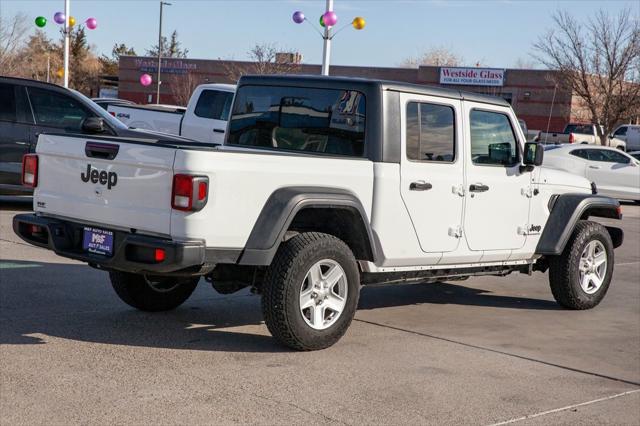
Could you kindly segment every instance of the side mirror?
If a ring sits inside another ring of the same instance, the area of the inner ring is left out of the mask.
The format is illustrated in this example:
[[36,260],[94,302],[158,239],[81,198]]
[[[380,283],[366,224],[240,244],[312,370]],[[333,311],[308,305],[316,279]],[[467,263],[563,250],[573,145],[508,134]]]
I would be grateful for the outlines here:
[[608,137],[610,139],[614,139],[614,135],[613,134],[609,134]]
[[544,153],[544,148],[542,144],[533,142],[526,142],[525,145],[523,162],[525,166],[538,166],[542,165],[543,161]]
[[99,117],[87,117],[82,123],[82,132],[92,134],[100,133],[104,133],[106,129],[105,130],[105,126],[104,119]]

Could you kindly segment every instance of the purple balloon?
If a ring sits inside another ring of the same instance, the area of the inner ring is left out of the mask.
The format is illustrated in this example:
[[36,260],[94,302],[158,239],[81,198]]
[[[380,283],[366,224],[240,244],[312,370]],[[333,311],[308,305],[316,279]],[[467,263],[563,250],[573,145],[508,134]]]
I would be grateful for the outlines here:
[[139,80],[142,85],[146,87],[147,86],[149,86],[152,82],[152,77],[148,74],[144,74],[140,76],[140,80]]
[[326,26],[330,27],[335,25],[337,23],[338,19],[338,18],[335,12],[331,11],[327,11],[323,16],[323,20]]
[[97,20],[94,18],[90,18],[85,21],[86,23],[87,28],[91,29],[92,30],[96,29],[98,24],[97,25]]
[[64,24],[66,18],[64,13],[62,12],[56,12],[54,15],[54,21],[58,24]]
[[305,18],[305,17],[304,13],[300,11],[296,11],[293,15],[292,17],[293,21],[297,24],[300,24],[304,22]]

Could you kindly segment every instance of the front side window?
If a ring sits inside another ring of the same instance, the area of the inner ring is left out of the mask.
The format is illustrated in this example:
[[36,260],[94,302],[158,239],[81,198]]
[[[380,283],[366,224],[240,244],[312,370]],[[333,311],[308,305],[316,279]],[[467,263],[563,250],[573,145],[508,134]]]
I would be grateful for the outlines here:
[[29,96],[36,120],[36,124],[46,126],[58,127],[73,131],[80,131],[82,127],[82,123],[89,114],[81,105],[80,103],[70,97],[50,91],[34,88],[29,88]]
[[623,127],[621,127],[615,131],[614,136],[626,136],[628,127],[625,126]]
[[201,94],[196,105],[194,112],[197,117],[226,121],[228,118],[233,97],[233,93],[214,90],[204,90]]
[[455,146],[454,109],[448,106],[424,103],[410,102],[407,106],[406,133],[406,154],[408,159],[414,161],[454,162],[455,158]]
[[232,114],[230,119],[228,144],[293,151],[300,151],[350,156],[362,156],[364,152],[366,105],[364,93],[352,90],[326,89],[274,86],[243,86],[237,92]]
[[512,166],[519,162],[517,142],[509,119],[507,115],[501,113],[478,110],[473,110],[470,115],[471,137],[471,153],[473,164],[480,165],[491,165]]
[[630,162],[630,159],[624,155],[615,151],[598,149],[592,149],[588,151],[589,161],[605,162],[625,164]]

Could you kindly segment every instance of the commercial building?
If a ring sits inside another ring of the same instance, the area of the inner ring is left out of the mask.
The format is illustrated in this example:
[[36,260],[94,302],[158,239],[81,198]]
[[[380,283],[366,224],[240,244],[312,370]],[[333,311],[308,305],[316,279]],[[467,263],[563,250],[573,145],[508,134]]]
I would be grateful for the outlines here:
[[[446,87],[503,97],[512,105],[519,118],[525,120],[529,129],[561,131],[569,121],[585,121],[578,100],[571,92],[556,86],[554,76],[557,71],[468,67],[450,67],[422,66],[416,68],[366,67],[331,65],[331,75],[372,78]],[[203,83],[234,83],[239,72],[248,73],[255,72],[255,64],[251,62],[220,60],[176,59],[162,59],[161,103],[184,104],[193,86]],[[156,85],[142,86],[138,80],[143,73],[149,73],[155,78],[157,70],[157,58],[121,56],[119,67],[119,97],[141,103],[156,103]],[[320,65],[304,64],[291,64],[287,72],[305,74],[320,74]],[[639,119],[635,116],[632,121]]]

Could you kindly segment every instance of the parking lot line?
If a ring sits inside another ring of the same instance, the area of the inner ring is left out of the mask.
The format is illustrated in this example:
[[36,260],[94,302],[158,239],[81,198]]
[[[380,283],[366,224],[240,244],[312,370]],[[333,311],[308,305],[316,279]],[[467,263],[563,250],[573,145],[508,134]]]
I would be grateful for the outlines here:
[[605,401],[625,396],[631,394],[635,393],[640,392],[640,389],[633,389],[635,390],[628,391],[621,393],[576,404],[566,406],[559,408],[554,409],[532,414],[520,417],[507,420],[502,422],[496,423],[491,424],[490,426],[496,426],[514,423],[525,420],[527,420],[538,417],[568,410]]
[[467,343],[443,337],[420,332],[385,324],[378,323],[371,321],[354,318],[355,321],[407,333],[460,345],[466,347],[494,353],[520,359],[533,362],[540,364],[574,372],[614,381],[636,386],[640,386],[640,383],[615,377],[575,368],[549,362],[542,360],[520,355],[485,347]]

